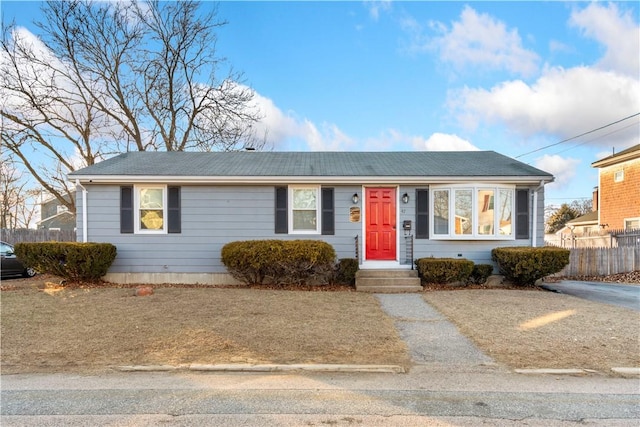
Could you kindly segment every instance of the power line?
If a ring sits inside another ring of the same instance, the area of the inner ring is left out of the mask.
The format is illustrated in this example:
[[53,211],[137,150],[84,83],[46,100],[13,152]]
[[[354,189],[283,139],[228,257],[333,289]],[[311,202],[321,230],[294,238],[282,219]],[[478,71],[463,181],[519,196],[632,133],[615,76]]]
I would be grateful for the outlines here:
[[621,128],[610,131],[612,132],[604,133],[606,134],[596,136],[583,142],[581,142],[575,145],[559,151],[558,151],[553,154],[558,154],[571,150],[580,146],[586,144],[595,140],[601,138],[620,132],[638,124],[634,123],[631,123],[631,124],[625,126]]
[[514,158],[519,158],[542,150],[564,143],[598,131],[629,119],[640,115],[640,113],[636,113],[621,119],[602,126],[572,137],[563,140],[531,151],[517,156]]

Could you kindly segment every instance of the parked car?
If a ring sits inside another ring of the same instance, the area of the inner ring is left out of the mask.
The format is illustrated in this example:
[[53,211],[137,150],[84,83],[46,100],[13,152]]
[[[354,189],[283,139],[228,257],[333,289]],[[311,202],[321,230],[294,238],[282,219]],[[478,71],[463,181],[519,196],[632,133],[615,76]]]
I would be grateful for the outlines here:
[[0,274],[2,277],[15,276],[21,275],[25,277],[31,277],[35,276],[37,272],[32,268],[25,266],[17,257],[14,252],[14,247],[6,242],[0,242],[0,258],[1,262],[0,269]]

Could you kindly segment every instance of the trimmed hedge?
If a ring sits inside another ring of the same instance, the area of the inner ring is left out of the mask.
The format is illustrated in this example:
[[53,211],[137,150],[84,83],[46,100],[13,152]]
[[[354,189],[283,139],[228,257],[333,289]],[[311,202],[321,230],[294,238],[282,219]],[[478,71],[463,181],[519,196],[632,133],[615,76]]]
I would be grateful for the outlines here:
[[15,253],[25,264],[31,266],[39,272],[56,275],[72,281],[97,281],[107,273],[117,254],[116,247],[108,243],[47,242],[39,242],[37,243],[19,243],[15,245]]
[[493,266],[489,264],[475,264],[473,268],[469,278],[469,282],[475,284],[484,284],[492,273],[493,271]]
[[466,283],[473,270],[474,263],[471,260],[450,258],[421,258],[416,261],[416,265],[420,276],[423,283],[428,284],[443,284],[455,282],[464,282]]
[[505,247],[492,249],[492,259],[497,263],[500,273],[508,280],[515,284],[527,286],[534,285],[537,280],[554,273],[560,272],[569,262],[570,251],[567,249],[552,247],[532,248],[534,247]]
[[230,242],[222,247],[221,254],[222,262],[233,277],[246,284],[262,284],[266,283],[279,285],[296,284],[305,284],[312,281],[316,283],[326,284],[330,281],[334,273],[336,256],[334,248],[326,242],[314,240],[254,240]]

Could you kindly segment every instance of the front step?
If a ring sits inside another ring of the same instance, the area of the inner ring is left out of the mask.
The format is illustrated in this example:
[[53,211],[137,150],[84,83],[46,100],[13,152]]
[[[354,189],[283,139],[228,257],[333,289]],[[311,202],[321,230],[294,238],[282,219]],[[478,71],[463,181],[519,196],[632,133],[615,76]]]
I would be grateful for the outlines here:
[[420,279],[416,270],[378,270],[373,269],[369,270],[358,270],[356,274],[356,290],[363,292],[386,293],[421,292],[423,289],[421,285]]

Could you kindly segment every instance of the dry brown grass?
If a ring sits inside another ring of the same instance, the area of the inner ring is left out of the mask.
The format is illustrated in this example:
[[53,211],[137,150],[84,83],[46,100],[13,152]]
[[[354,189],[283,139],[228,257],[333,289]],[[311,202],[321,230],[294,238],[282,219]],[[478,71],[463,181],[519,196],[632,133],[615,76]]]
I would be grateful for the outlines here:
[[478,345],[484,352],[500,362],[514,368],[581,368],[607,371],[613,367],[640,367],[640,313],[627,309],[588,301],[570,296],[532,290],[507,290],[471,289],[458,291],[437,291],[424,293],[425,300],[458,326],[461,332]]
[[135,297],[133,289],[69,289],[47,292],[32,288],[3,291],[1,295],[1,355],[2,373],[69,371],[82,372],[102,370],[109,366],[138,364],[241,363],[303,363],[408,364],[407,348],[396,333],[392,320],[385,316],[372,295],[348,292],[315,292],[242,289],[217,289],[159,288],[152,296]]
[[[3,280],[1,295],[0,345],[2,373],[35,372],[91,372],[104,370],[110,366],[139,364],[240,363],[302,363],[409,364],[406,346],[399,338],[391,319],[384,314],[374,296],[355,292],[323,292],[201,288],[156,288],[153,296],[134,297],[134,288],[63,289],[46,292],[37,288],[52,277],[38,276],[33,279]],[[559,294],[528,290],[497,289],[427,290],[423,297],[450,320],[484,351],[498,361],[512,368],[585,368],[605,371],[618,366],[640,366],[640,313]]]

